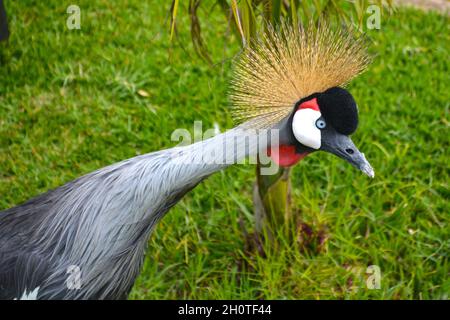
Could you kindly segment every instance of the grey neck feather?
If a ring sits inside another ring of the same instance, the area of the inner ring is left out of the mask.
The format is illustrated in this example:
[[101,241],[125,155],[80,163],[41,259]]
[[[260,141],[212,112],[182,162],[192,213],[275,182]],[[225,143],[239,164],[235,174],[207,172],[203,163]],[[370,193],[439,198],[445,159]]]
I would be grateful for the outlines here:
[[[34,220],[33,229],[28,236],[32,247],[33,254],[39,255],[51,262],[51,275],[40,286],[38,298],[66,298],[70,299],[97,298],[125,298],[124,294],[129,292],[139,272],[148,238],[155,225],[168,210],[187,192],[209,175],[233,163],[239,162],[248,156],[255,156],[258,150],[258,141],[256,133],[242,134],[242,128],[238,127],[227,132],[189,146],[173,148],[147,154],[126,160],[91,173],[48,193],[42,215]],[[64,284],[68,277],[67,271],[70,266],[78,266],[81,271],[81,288],[69,290]]]

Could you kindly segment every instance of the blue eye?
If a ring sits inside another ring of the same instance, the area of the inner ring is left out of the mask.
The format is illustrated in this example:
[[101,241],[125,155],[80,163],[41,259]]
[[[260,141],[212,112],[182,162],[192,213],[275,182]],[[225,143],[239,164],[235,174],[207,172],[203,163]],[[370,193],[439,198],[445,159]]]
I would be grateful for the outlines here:
[[326,122],[321,118],[317,120],[316,123],[316,127],[319,129],[324,129],[326,126]]

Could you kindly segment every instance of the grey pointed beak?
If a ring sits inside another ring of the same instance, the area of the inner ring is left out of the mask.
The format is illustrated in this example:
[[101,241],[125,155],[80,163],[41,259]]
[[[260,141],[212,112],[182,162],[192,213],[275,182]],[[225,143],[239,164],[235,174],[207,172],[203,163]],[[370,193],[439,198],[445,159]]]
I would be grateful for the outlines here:
[[350,137],[339,133],[332,131],[323,132],[322,139],[322,145],[320,149],[326,151],[335,155],[345,160],[364,173],[370,177],[374,179],[375,174],[374,170],[366,158],[364,154],[360,152],[353,142]]

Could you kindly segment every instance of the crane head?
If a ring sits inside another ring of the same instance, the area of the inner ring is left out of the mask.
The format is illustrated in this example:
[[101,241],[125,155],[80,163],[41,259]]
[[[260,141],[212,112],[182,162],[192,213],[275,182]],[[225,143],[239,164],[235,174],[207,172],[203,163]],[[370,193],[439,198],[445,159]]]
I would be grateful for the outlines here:
[[291,115],[279,124],[278,128],[280,132],[280,140],[278,145],[270,148],[270,155],[277,164],[285,167],[293,165],[312,152],[320,150],[331,153],[343,159],[362,171],[370,177],[374,177],[374,171],[365,157],[352,142],[350,135],[356,131],[358,124],[358,108],[353,96],[345,89],[338,87],[333,87],[321,93],[313,94],[297,102]]
[[350,163],[370,176],[374,177],[374,171],[365,157],[356,147],[350,137],[358,126],[358,111],[356,103],[351,94],[343,87],[366,69],[372,59],[367,50],[367,42],[364,36],[360,36],[357,30],[343,26],[335,27],[324,21],[318,24],[313,21],[305,25],[297,25],[286,21],[275,27],[269,26],[266,32],[260,36],[242,52],[235,64],[234,77],[232,78],[230,99],[233,106],[233,116],[239,121],[246,121],[241,125],[259,129],[279,128],[280,142],[272,143],[269,149],[270,156],[281,166],[291,166],[311,152],[322,150],[334,154]]

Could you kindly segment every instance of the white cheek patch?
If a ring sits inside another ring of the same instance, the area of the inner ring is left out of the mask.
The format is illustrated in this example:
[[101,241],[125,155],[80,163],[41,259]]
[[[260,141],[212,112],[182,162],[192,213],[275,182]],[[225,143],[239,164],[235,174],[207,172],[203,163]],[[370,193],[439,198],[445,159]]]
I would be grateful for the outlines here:
[[319,149],[321,145],[321,130],[316,127],[316,122],[321,116],[321,112],[308,108],[297,110],[293,118],[292,125],[293,133],[296,139],[302,144],[306,146],[310,147],[314,149]]

